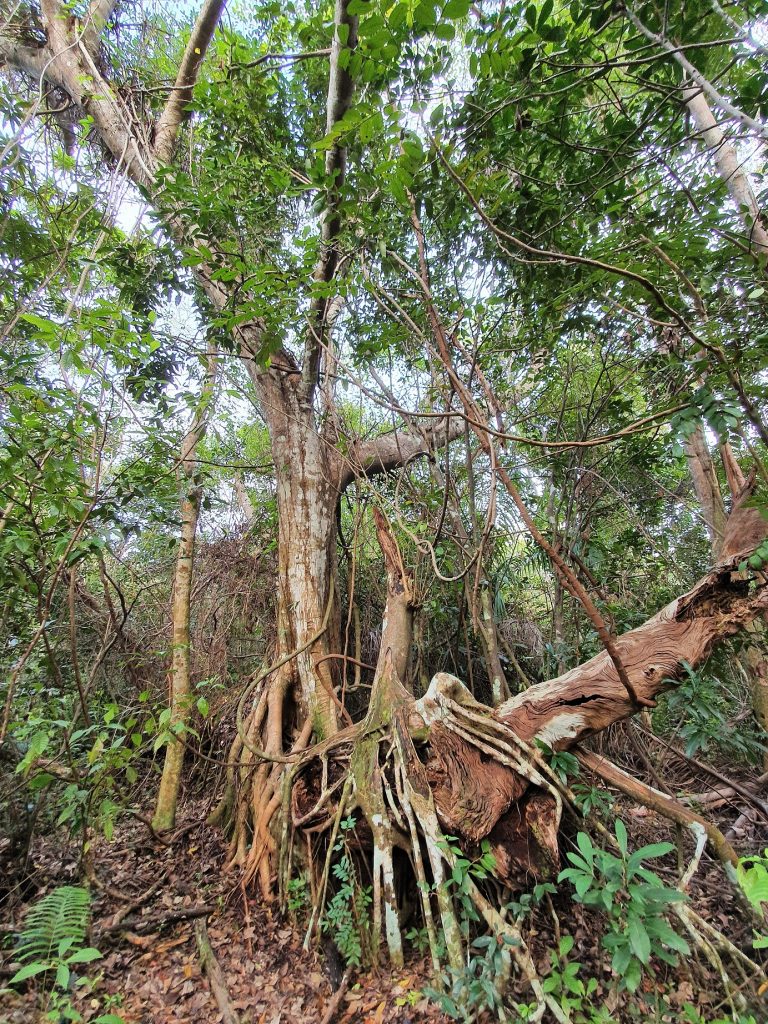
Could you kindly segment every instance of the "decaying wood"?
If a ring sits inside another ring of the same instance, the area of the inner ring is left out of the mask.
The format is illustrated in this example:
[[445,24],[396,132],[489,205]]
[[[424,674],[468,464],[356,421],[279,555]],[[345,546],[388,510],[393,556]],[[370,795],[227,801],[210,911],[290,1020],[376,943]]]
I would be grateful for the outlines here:
[[211,990],[222,1018],[222,1024],[238,1024],[238,1018],[232,1002],[223,972],[211,945],[207,930],[206,919],[202,918],[195,923],[195,935],[202,969],[208,978]]
[[[693,667],[705,660],[715,645],[744,629],[751,621],[768,611],[768,587],[763,579],[743,580],[736,571],[743,556],[752,552],[751,546],[715,568],[689,592],[673,601],[643,625],[619,637],[616,643],[634,687],[647,699],[652,699],[683,677],[686,663]],[[497,714],[520,738],[542,740],[554,749],[564,749],[620,720],[633,714],[636,709],[618,678],[614,666],[605,652],[560,677],[534,686],[499,707]]]
[[118,927],[124,920],[149,901],[152,897],[165,882],[171,870],[167,868],[154,883],[137,898],[118,910],[113,917],[110,923],[112,928]]
[[392,669],[401,682],[406,680],[412,632],[413,605],[412,582],[403,565],[401,554],[389,524],[378,508],[373,510],[379,544],[383,553],[387,575],[387,596],[378,664],[383,666],[382,659],[386,657],[388,652],[392,660]]
[[334,993],[322,1018],[321,1024],[330,1024],[338,1011],[341,1002],[348,988],[351,975],[349,967],[345,972],[338,988]]

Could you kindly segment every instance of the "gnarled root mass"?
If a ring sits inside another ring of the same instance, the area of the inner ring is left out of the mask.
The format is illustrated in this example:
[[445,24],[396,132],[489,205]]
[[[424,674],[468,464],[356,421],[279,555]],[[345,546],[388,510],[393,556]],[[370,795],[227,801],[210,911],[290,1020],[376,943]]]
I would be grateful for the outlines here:
[[[403,962],[397,875],[408,866],[435,968],[460,971],[466,963],[466,933],[462,931],[451,879],[462,876],[463,893],[499,944],[501,960],[530,983],[543,1014],[547,1006],[557,1020],[565,1019],[556,1003],[544,992],[520,932],[494,908],[457,861],[457,845],[468,858],[487,850],[494,856],[494,876],[503,887],[517,888],[554,875],[559,868],[558,829],[570,795],[549,767],[536,741],[561,751],[638,710],[606,652],[558,678],[532,687],[493,710],[477,702],[456,677],[438,673],[424,696],[415,700],[402,683],[402,637],[394,643],[386,624],[406,622],[388,606],[380,656],[367,718],[308,749],[307,726],[293,742],[293,756],[277,756],[278,734],[262,740],[275,760],[265,760],[242,744],[235,754],[242,759],[240,797],[234,804],[234,850],[251,877],[257,870],[266,887],[276,866],[284,895],[296,855],[306,854],[313,909],[308,939],[323,915],[333,853],[343,823],[346,848],[372,866],[372,956],[384,938],[393,965]],[[768,582],[762,571],[744,573],[741,550],[713,569],[693,589],[616,643],[635,691],[648,702],[708,656],[713,646],[768,611]],[[285,698],[274,685],[257,697],[246,729],[249,737],[262,736],[270,700]],[[410,593],[401,568],[390,574],[390,600],[407,605]],[[273,814],[279,807],[284,812],[276,829]]]

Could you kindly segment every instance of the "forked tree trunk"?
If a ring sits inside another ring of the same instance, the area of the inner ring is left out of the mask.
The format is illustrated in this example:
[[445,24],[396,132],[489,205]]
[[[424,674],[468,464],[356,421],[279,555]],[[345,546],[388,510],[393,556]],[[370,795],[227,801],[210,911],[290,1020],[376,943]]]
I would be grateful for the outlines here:
[[[722,492],[706,442],[703,426],[699,425],[686,444],[686,453],[695,491],[700,503],[709,532],[713,562],[719,559],[723,548],[726,513]],[[768,735],[768,667],[761,635],[765,629],[758,619],[746,626],[747,633],[753,641],[745,645],[740,653],[738,661],[750,691],[754,716],[764,732]],[[722,461],[733,500],[737,501],[747,483],[731,447],[727,441],[720,445]],[[763,754],[763,765],[768,768],[768,749]]]
[[[334,690],[334,656],[340,653],[336,560],[337,519],[340,496],[357,475],[384,473],[453,439],[458,433],[438,421],[420,437],[398,431],[353,446],[342,459],[332,438],[319,429],[313,399],[315,393],[291,355],[283,350],[266,369],[257,362],[259,334],[244,343],[242,352],[270,434],[276,477],[278,513],[277,643],[270,660],[242,694],[238,714],[238,734],[230,753],[227,791],[210,820],[232,823],[231,862],[243,866],[246,881],[257,874],[264,894],[271,897],[276,847],[270,824],[281,804],[284,770],[315,736],[316,741],[333,741],[343,711]],[[394,653],[400,671],[404,671],[407,647]],[[411,629],[404,619],[400,635]]]
[[715,558],[722,543],[726,520],[726,512],[719,483],[712,458],[707,444],[703,424],[699,423],[693,433],[685,440],[684,447],[688,467],[710,540],[710,546]]

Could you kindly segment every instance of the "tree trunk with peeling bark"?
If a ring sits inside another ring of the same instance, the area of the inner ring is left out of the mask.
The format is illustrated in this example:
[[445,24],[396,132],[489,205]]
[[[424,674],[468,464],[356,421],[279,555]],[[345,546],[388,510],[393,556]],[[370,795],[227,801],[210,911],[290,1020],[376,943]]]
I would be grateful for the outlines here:
[[[289,651],[299,651],[294,662],[303,714],[311,717],[317,737],[324,738],[337,731],[337,715],[333,697],[333,678],[327,655],[338,650],[338,615],[335,609],[335,595],[337,503],[339,498],[338,471],[327,439],[321,436],[316,427],[313,408],[304,398],[296,376],[285,374],[275,382],[266,417],[270,433],[275,471],[278,514],[278,619],[280,630],[276,654],[278,658]],[[320,630],[327,615],[329,624],[316,639],[312,639]]]

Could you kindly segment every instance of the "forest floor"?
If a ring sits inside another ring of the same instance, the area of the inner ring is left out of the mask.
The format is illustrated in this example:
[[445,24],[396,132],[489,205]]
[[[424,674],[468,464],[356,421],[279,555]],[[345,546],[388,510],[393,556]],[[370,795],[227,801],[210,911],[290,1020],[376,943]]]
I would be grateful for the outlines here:
[[[224,976],[240,1024],[319,1024],[342,980],[343,966],[337,957],[302,949],[304,931],[281,916],[277,907],[265,906],[254,892],[245,897],[234,873],[224,873],[225,846],[219,831],[204,824],[207,807],[187,803],[169,845],[159,845],[142,821],[127,819],[116,828],[112,841],[98,840],[91,853],[97,883],[93,889],[91,942],[105,955],[85,970],[99,982],[74,1002],[86,1021],[108,1012],[120,1015],[129,1024],[214,1024],[222,1018],[201,965],[194,924],[205,913],[209,939]],[[367,972],[349,984],[334,1016],[335,1021],[414,1023],[446,1019],[420,993],[428,982],[427,963],[415,955],[402,972]],[[19,931],[29,904],[56,886],[79,883],[78,852],[44,837],[36,842],[33,855],[35,869],[24,901],[6,903],[7,911],[0,916],[0,934]],[[31,1024],[39,1018],[33,988],[22,994],[0,992],[0,1024]],[[2,983],[9,977],[11,954],[3,951]]]
[[[276,906],[265,906],[254,892],[245,897],[234,873],[223,872],[225,849],[220,833],[204,823],[206,808],[190,799],[168,846],[158,843],[141,820],[124,818],[111,841],[98,840],[91,851],[94,878],[91,943],[103,952],[103,958],[85,969],[94,981],[74,1001],[85,1022],[105,1013],[119,1014],[127,1024],[211,1024],[223,1020],[201,964],[195,934],[195,921],[207,917],[208,935],[241,1024],[321,1024],[343,977],[340,957],[302,949],[303,930],[282,917]],[[332,1017],[335,1022],[418,1024],[448,1019],[421,992],[430,983],[428,962],[413,952],[404,970],[393,973],[388,967],[354,976]],[[541,974],[547,974],[558,931],[572,935],[576,943],[570,959],[583,963],[582,976],[598,979],[593,1004],[610,1003],[611,975],[605,951],[600,949],[601,927],[598,916],[571,902],[567,892],[559,892],[528,921],[525,934]],[[682,1007],[690,1001],[710,1020],[724,1011],[722,994],[711,967],[691,957],[673,969],[660,964],[655,979],[648,976],[634,998],[631,1016],[618,1011],[618,1020],[683,1021]],[[34,871],[22,898],[9,898],[0,917],[0,935],[20,932],[28,905],[54,887],[79,882],[79,849],[62,845],[58,835],[38,837],[33,850]],[[705,856],[689,890],[694,908],[751,955],[751,932],[719,867]],[[632,846],[678,837],[673,826],[640,807],[616,804],[629,829]],[[26,993],[0,992],[0,1024],[29,1024],[42,1019],[33,986]],[[739,845],[756,851],[768,845],[765,826],[745,821]],[[667,884],[674,885],[680,867],[670,862],[658,862],[657,869]],[[6,985],[13,953],[6,951],[0,964],[0,982]],[[721,821],[725,828],[734,821],[734,810],[725,806]]]

